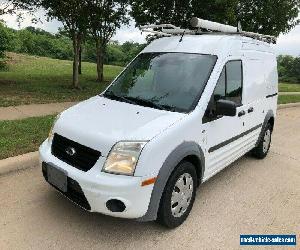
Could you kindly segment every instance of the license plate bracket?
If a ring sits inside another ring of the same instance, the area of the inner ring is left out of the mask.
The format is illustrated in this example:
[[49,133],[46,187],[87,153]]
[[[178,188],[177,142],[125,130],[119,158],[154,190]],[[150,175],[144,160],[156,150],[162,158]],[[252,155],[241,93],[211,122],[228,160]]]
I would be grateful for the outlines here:
[[67,192],[68,181],[67,178],[67,172],[63,170],[58,167],[51,164],[47,164],[47,176],[48,182],[63,192]]

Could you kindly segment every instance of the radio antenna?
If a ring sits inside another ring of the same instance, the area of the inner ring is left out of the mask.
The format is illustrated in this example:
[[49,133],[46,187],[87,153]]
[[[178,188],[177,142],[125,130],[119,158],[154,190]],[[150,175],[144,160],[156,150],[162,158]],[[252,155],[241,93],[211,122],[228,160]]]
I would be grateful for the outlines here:
[[183,32],[181,37],[179,41],[180,42],[184,41],[183,40],[183,36],[185,35],[186,30],[183,31],[185,32]]

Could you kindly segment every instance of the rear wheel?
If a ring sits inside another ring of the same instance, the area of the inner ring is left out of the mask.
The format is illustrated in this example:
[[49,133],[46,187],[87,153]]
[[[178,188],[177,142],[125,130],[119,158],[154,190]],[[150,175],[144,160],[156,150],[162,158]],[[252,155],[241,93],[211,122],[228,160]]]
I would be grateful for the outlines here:
[[197,176],[196,171],[194,165],[189,162],[184,161],[178,165],[170,177],[167,183],[163,194],[161,200],[160,207],[158,213],[158,217],[157,221],[161,224],[165,226],[170,228],[174,228],[180,225],[185,221],[189,214],[192,208],[195,198],[196,189],[197,185]]
[[263,135],[257,147],[253,149],[252,153],[256,158],[261,159],[265,158],[268,153],[270,148],[272,132],[272,128],[270,123],[268,123],[268,124],[264,130],[263,133]]

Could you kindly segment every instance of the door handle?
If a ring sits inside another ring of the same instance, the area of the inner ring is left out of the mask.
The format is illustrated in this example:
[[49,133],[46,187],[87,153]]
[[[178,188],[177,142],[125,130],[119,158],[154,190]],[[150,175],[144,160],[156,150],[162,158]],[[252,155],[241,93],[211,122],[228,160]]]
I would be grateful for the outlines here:
[[253,106],[252,108],[251,106],[248,110],[248,113],[252,113],[254,110]]
[[247,113],[243,110],[238,113],[238,117],[239,117],[243,116]]

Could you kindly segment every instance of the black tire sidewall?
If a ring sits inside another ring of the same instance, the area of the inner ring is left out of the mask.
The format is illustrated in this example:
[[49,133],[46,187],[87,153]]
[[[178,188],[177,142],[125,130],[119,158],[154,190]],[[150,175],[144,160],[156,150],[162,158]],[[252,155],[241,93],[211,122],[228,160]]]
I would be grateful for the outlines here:
[[[269,151],[271,145],[272,139],[272,128],[270,123],[268,123],[264,130],[260,141],[258,145],[253,151],[254,156],[259,159],[264,159],[267,155]],[[263,151],[263,146],[264,138],[266,131],[270,130],[270,142],[268,146],[268,148],[266,152]]]
[[[165,226],[172,228],[178,227],[180,225],[185,221],[189,214],[193,206],[196,194],[197,184],[197,174],[194,165],[189,162],[184,161],[184,162],[179,163],[171,175],[167,183],[162,196],[159,210],[158,215],[158,221]],[[171,198],[172,194],[175,184],[180,176],[185,173],[187,173],[191,175],[193,179],[193,192],[191,200],[189,205],[185,213],[180,217],[173,217],[171,209]]]

